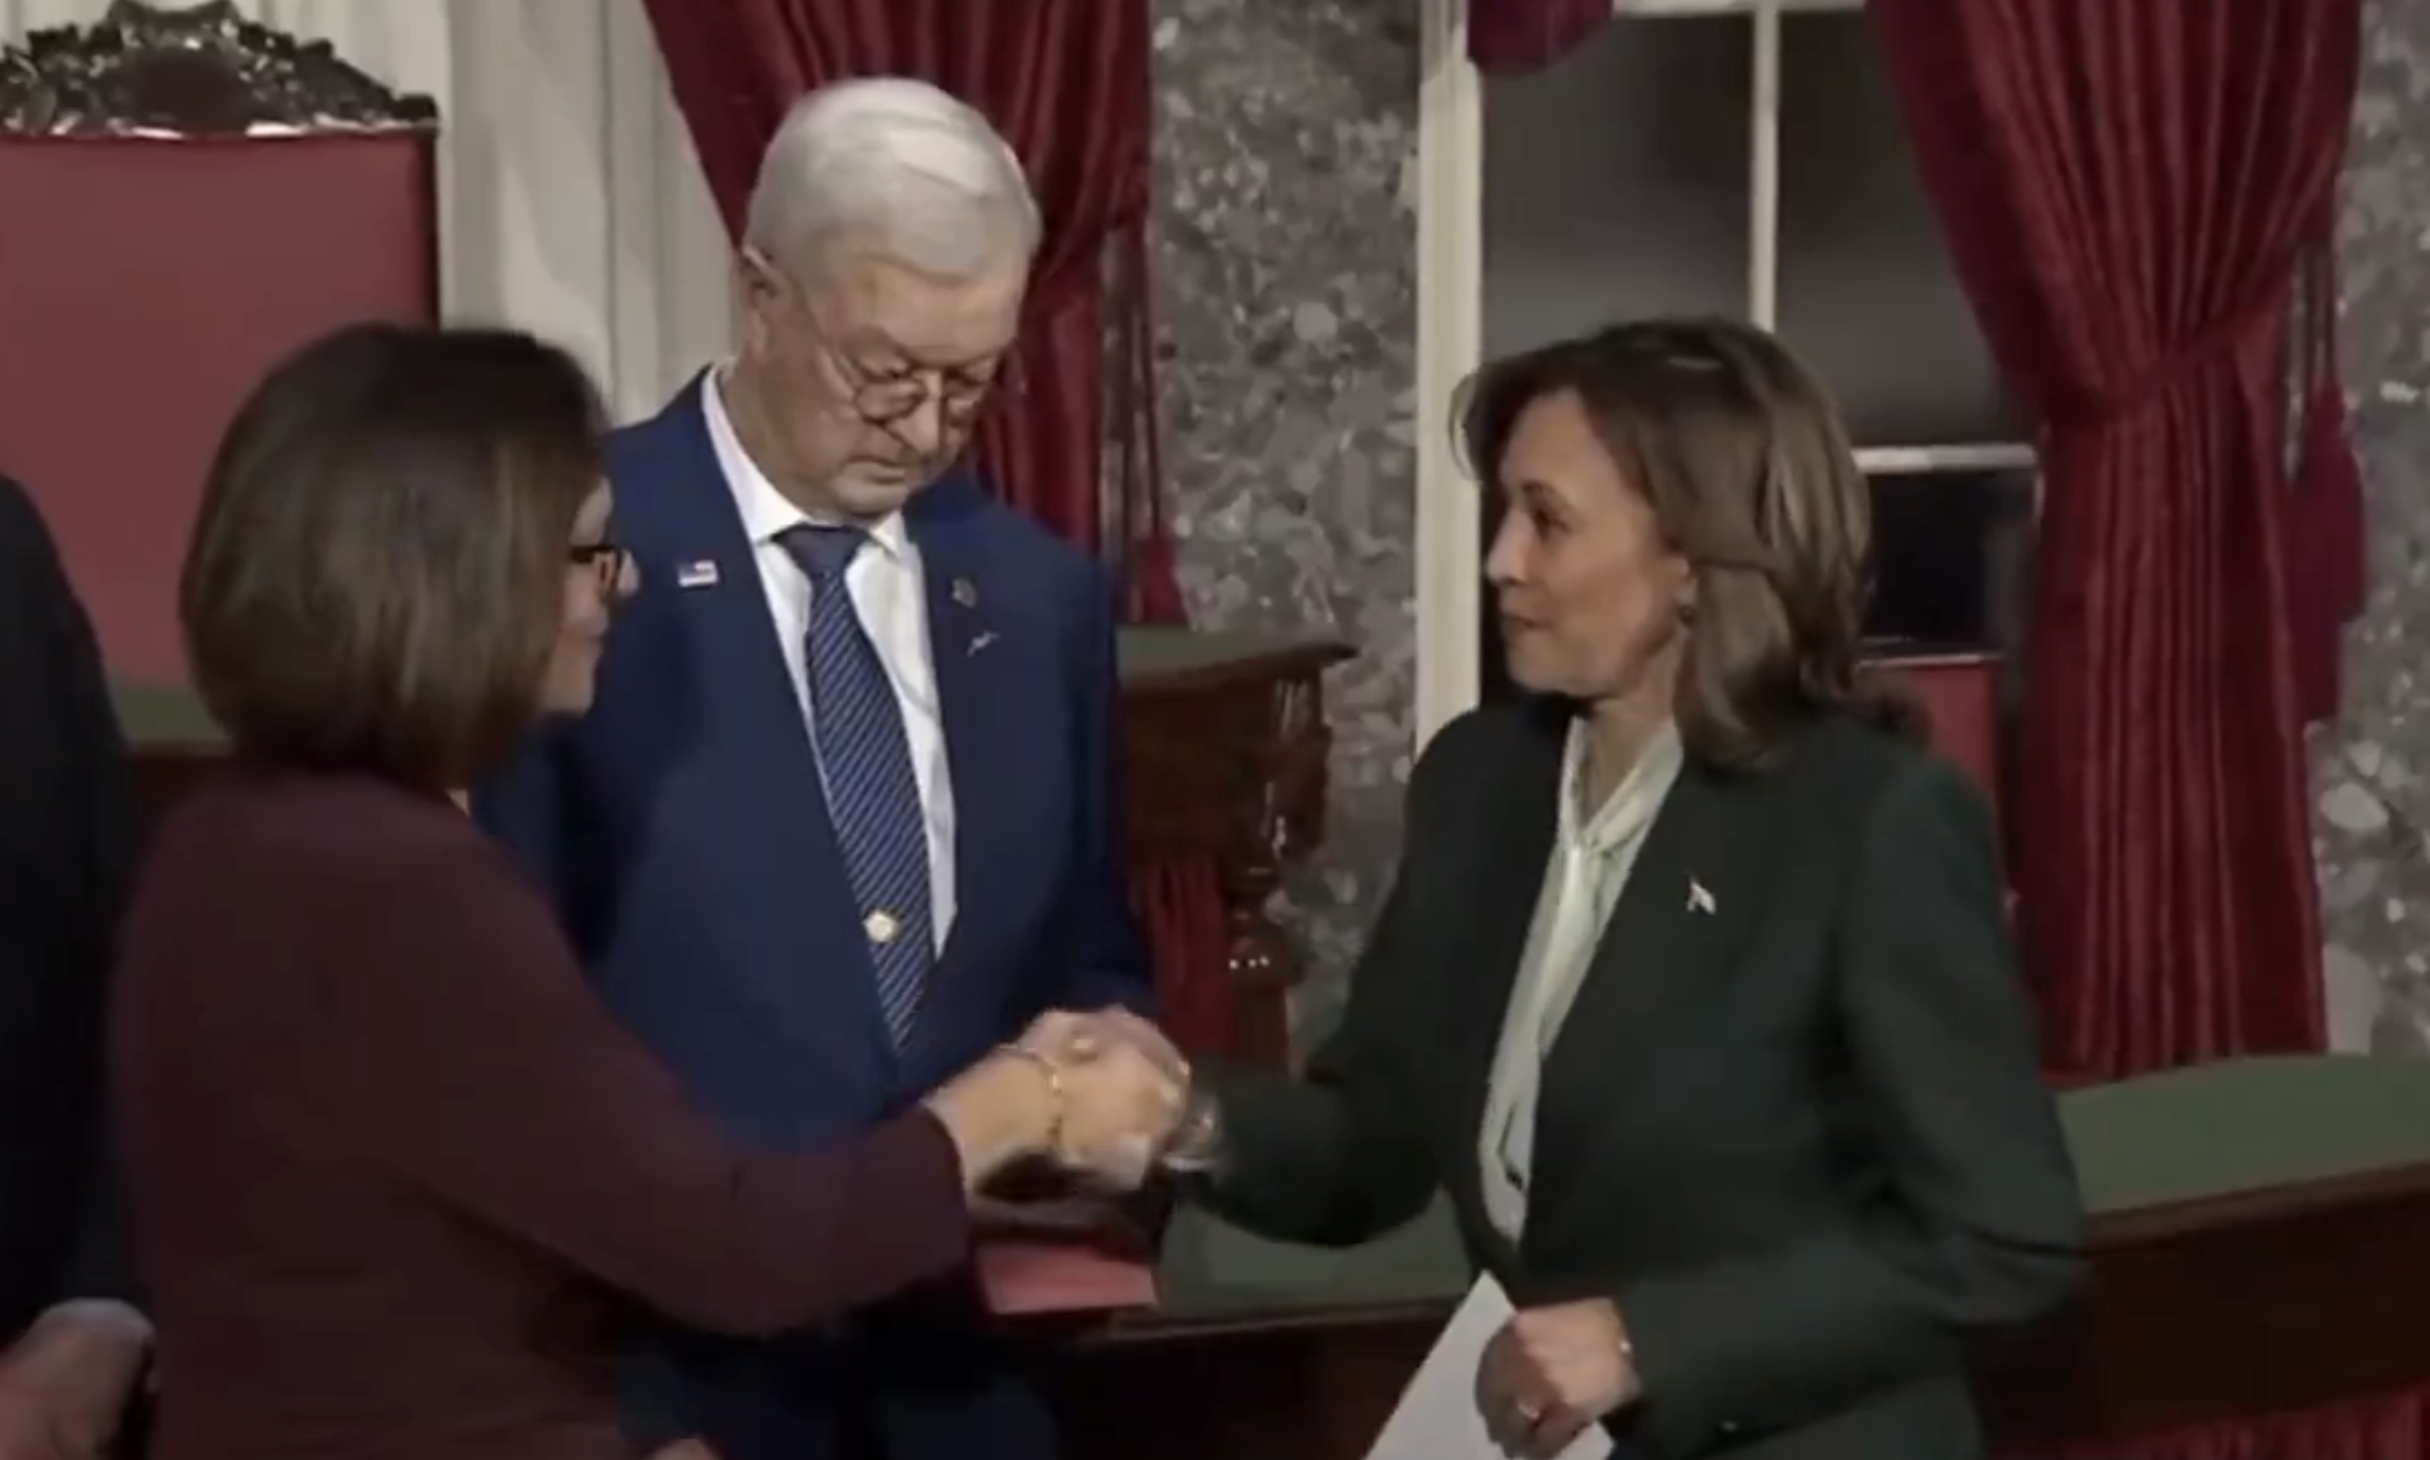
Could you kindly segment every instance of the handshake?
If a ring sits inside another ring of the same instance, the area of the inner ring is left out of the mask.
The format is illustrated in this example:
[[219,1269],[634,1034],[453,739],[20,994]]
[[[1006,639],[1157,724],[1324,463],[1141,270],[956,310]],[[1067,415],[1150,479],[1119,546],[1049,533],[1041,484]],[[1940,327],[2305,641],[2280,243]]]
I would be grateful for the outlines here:
[[1125,1010],[1111,1009],[1091,1013],[1051,1012],[1034,1021],[1021,1036],[937,1092],[928,1103],[962,1150],[966,1181],[975,1189],[1007,1166],[1041,1157],[1102,1187],[1136,1189],[1156,1167],[1195,1165],[1211,1152],[1216,1126],[1212,1104],[1193,1091],[1191,1066],[1154,1025]]

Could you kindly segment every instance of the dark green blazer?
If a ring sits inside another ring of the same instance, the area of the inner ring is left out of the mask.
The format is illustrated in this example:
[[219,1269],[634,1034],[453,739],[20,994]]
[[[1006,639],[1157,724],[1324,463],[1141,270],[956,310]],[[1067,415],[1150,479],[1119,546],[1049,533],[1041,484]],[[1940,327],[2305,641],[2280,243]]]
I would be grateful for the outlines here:
[[1844,717],[1814,723],[1765,770],[1723,774],[1690,761],[1652,828],[1542,1075],[1526,1231],[1514,1251],[1484,1219],[1477,1142],[1496,1039],[1553,844],[1566,709],[1538,702],[1471,712],[1439,733],[1411,777],[1399,874],[1353,982],[1347,1014],[1303,1081],[1229,1070],[1208,1075],[1222,1104],[1228,1164],[1203,1198],[1230,1221],[1280,1239],[1350,1245],[1412,1220],[1440,1187],[1451,1193],[1469,1253],[1526,1306],[1590,1296],[1614,1298],[1632,1338],[1645,1399],[1611,1421],[1623,1455],[1795,1460],[1956,1460],[1984,1451],[1960,1355],[1965,1331],[2029,1319],[2063,1301],[2079,1277],[2080,1205],[2008,935],[1992,824],[1981,796],[1959,771],[1917,746]]

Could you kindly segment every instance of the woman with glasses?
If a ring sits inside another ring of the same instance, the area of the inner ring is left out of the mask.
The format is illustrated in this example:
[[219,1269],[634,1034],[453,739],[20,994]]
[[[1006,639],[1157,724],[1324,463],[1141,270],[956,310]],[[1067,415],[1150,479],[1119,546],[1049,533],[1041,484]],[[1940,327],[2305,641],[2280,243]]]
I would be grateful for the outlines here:
[[115,991],[114,1078],[138,1238],[159,1321],[160,1457],[608,1460],[624,1455],[612,1368],[623,1315],[648,1307],[716,1331],[758,1333],[820,1323],[967,1262],[970,1192],[1008,1164],[1043,1154],[1082,1162],[1168,1116],[1177,1094],[1158,1067],[1118,1051],[1070,1063],[1055,1015],[876,1128],[821,1149],[753,1152],[724,1137],[596,1002],[537,888],[464,814],[465,788],[509,753],[537,716],[585,709],[613,608],[637,586],[602,483],[600,406],[582,371],[560,351],[515,332],[360,326],[318,342],[274,369],[236,416],[213,465],[180,583],[181,616],[194,683],[232,740],[233,765],[169,818],[134,897]]

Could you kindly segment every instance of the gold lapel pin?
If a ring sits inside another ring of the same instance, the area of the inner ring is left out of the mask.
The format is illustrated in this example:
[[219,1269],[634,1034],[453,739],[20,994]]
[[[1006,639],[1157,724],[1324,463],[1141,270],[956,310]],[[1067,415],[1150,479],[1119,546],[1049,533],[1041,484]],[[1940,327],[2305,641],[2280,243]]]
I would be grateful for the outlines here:
[[953,602],[966,609],[976,606],[978,596],[975,584],[969,578],[956,578],[952,583],[950,591]]

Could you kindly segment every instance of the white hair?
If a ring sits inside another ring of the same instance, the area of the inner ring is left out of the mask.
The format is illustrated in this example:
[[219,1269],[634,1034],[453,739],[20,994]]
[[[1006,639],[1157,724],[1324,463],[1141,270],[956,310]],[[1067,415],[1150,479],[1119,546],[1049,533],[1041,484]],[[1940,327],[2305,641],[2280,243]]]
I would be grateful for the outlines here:
[[791,257],[821,235],[840,230],[869,230],[890,253],[917,268],[946,275],[969,275],[1003,257],[1007,243],[1017,246],[1024,263],[1037,248],[1042,228],[1039,212],[1018,156],[978,110],[926,82],[888,77],[849,80],[814,90],[792,105],[763,157],[747,214],[746,241],[774,258]]

